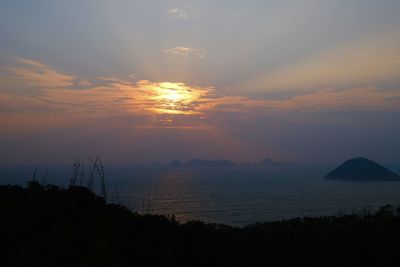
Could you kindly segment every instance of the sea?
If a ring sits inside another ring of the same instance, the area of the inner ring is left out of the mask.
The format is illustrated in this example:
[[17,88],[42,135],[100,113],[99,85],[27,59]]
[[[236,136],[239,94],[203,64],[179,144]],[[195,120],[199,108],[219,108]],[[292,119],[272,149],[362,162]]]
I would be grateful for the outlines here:
[[[119,203],[136,212],[141,213],[160,214],[170,216],[174,215],[177,220],[184,222],[195,220],[241,227],[260,222],[286,220],[301,217],[313,217],[352,214],[363,214],[376,211],[379,207],[389,204],[400,207],[400,182],[355,182],[328,180],[324,179],[325,174],[331,170],[333,166],[300,166],[287,167],[246,167],[200,168],[180,167],[176,168],[157,166],[115,167],[105,168],[105,180],[108,202]],[[65,187],[69,186],[72,168],[60,167],[39,167],[35,179],[44,184],[54,184]],[[0,184],[17,184],[24,185],[33,178],[34,167],[0,167]],[[93,190],[100,195],[101,178],[94,176]],[[83,173],[82,183],[79,178],[77,184],[87,185],[87,173]],[[400,167],[394,167],[393,171],[400,173]]]

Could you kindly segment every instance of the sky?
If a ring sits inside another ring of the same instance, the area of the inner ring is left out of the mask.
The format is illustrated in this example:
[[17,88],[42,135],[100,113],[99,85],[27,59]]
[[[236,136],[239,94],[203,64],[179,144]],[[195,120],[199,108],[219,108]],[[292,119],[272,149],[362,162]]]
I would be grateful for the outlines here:
[[228,159],[240,162],[257,161],[267,157],[283,161],[330,163],[342,161],[355,156],[364,156],[382,162],[400,162],[400,0],[251,0],[247,1],[227,0],[178,1],[162,0],[83,0],[79,1],[65,0],[1,0],[0,6],[0,164],[34,164],[38,163],[67,164],[77,157],[100,155],[107,164],[131,164],[158,161],[166,163],[175,159],[183,161],[195,158]]

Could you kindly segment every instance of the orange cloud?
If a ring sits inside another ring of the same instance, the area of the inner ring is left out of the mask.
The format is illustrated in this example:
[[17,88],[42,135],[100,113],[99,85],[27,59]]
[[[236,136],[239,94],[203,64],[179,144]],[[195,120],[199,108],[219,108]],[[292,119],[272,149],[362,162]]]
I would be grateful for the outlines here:
[[232,113],[240,113],[241,117],[254,118],[268,112],[280,111],[315,112],[326,110],[400,110],[400,91],[385,91],[372,87],[349,88],[340,90],[330,89],[317,90],[308,94],[300,95],[285,99],[273,99],[242,96],[233,96],[221,95],[212,87],[191,86],[184,83],[162,82],[154,82],[147,80],[141,80],[137,82],[110,77],[98,77],[97,80],[101,80],[101,85],[84,78],[81,83],[72,83],[74,77],[59,73],[39,62],[22,60],[25,64],[30,66],[33,70],[18,69],[8,68],[13,74],[17,73],[28,86],[36,86],[43,85],[40,94],[28,95],[0,92],[0,102],[3,119],[11,114],[26,114],[30,113],[45,117],[49,114],[62,120],[68,118],[68,121],[74,120],[116,118],[115,122],[120,118],[125,121],[129,118],[134,118],[133,127],[152,128],[157,127],[191,129],[203,129],[220,126],[225,114]]
[[28,59],[19,59],[18,62],[23,66],[15,67],[6,67],[4,68],[15,75],[15,76],[31,85],[36,87],[49,88],[63,88],[72,86],[76,77],[74,76],[63,74],[44,64],[40,62]]
[[353,88],[342,90],[336,90],[328,89],[320,90],[310,94],[293,97],[292,99],[279,101],[266,101],[265,104],[273,108],[288,110],[313,111],[326,110],[391,110],[400,108],[400,91],[382,91],[372,87],[366,87],[364,88]]

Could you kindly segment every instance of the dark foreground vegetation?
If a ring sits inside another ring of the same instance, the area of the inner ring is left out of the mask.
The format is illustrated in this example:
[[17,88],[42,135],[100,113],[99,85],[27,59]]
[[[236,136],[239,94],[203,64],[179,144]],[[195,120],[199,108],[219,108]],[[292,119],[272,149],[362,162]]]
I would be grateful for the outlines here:
[[64,189],[51,185],[43,186],[35,182],[30,182],[26,188],[19,186],[0,186],[0,266],[400,266],[400,218],[399,211],[390,206],[382,208],[374,214],[296,219],[287,221],[264,223],[241,228],[198,222],[178,223],[173,218],[151,215],[140,215],[116,204],[106,204],[103,200],[84,187],[75,187]]

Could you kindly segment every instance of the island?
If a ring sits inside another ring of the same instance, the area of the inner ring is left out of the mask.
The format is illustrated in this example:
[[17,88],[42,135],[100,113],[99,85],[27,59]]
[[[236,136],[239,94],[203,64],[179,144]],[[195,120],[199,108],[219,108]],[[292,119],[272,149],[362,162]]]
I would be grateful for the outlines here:
[[176,160],[173,161],[167,166],[172,167],[183,167],[183,165],[180,161]]
[[251,162],[243,164],[243,166],[250,167],[294,167],[296,164],[293,162],[285,162],[275,161],[269,158],[266,158],[259,162]]
[[221,160],[215,161],[200,159],[195,159],[186,163],[184,166],[189,167],[236,167],[237,165],[237,164],[231,161],[227,160]]
[[373,161],[362,157],[352,158],[353,159],[348,160],[332,171],[328,173],[325,177],[326,179],[335,180],[363,181],[395,181],[400,180],[400,176],[381,165]]
[[[184,167],[192,167],[196,168],[203,167],[212,167],[216,168],[223,167],[293,167],[297,165],[293,162],[285,162],[275,161],[266,157],[265,159],[259,162],[235,163],[234,161],[222,159],[220,160],[196,159],[189,160],[188,162],[184,163],[178,160],[174,160],[169,164],[165,166],[169,167],[177,168]],[[153,163],[152,167],[153,166],[161,166]]]

